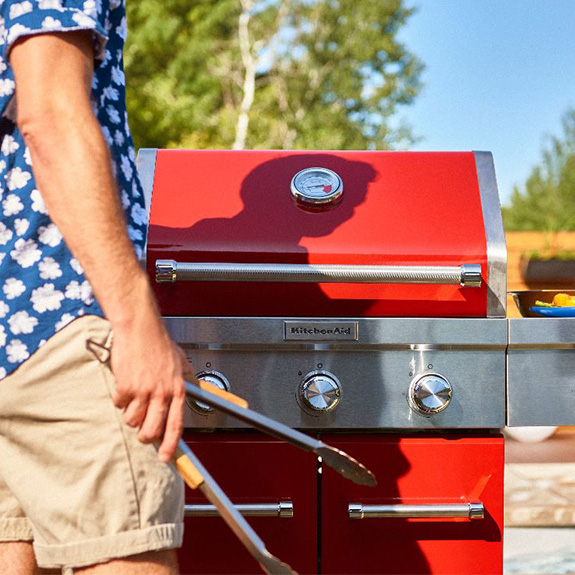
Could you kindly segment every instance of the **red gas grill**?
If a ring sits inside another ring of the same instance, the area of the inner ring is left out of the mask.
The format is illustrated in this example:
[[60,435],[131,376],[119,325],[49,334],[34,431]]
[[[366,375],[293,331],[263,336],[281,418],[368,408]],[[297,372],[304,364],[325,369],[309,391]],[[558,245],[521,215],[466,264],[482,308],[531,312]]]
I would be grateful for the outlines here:
[[[371,489],[350,484],[306,454],[250,430],[205,405],[191,404],[186,414],[186,438],[236,504],[247,514],[271,551],[301,573],[390,573],[493,574],[502,572],[503,489],[503,440],[499,431],[506,423],[506,366],[509,322],[505,319],[506,252],[493,164],[489,153],[451,153],[144,150],[140,152],[140,170],[151,209],[146,262],[169,332],[185,350],[200,377],[245,398],[253,409],[318,436],[353,455],[378,475],[379,486]],[[186,538],[180,557],[183,573],[255,573],[259,568],[197,492],[187,494]]]

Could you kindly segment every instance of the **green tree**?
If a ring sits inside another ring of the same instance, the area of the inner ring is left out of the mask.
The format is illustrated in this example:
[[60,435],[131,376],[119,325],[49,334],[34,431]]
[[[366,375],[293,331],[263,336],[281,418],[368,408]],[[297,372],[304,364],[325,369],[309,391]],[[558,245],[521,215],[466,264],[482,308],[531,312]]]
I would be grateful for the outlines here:
[[562,125],[562,136],[552,137],[547,147],[543,149],[540,162],[534,168],[522,188],[515,186],[512,194],[510,207],[502,209],[506,230],[539,230],[553,233],[562,230],[575,230],[575,109],[569,109],[563,118]]
[[130,122],[137,147],[243,148],[382,149],[407,145],[414,139],[409,127],[392,125],[391,119],[399,107],[411,103],[420,90],[421,62],[397,39],[397,34],[414,10],[403,7],[403,0],[188,0],[134,0],[128,3],[129,38],[126,48],[126,66]]

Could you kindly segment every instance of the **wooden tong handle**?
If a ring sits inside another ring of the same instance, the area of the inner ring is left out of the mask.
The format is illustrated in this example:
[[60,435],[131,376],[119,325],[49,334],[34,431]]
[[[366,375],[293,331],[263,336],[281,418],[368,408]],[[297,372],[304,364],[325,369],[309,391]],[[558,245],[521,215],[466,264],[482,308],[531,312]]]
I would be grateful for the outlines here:
[[188,457],[178,448],[174,457],[174,462],[178,471],[188,486],[192,489],[197,489],[204,482],[204,478]]
[[199,379],[198,382],[200,388],[205,391],[211,393],[236,405],[243,408],[248,408],[248,402],[242,398],[220,388],[203,380]]
[[[197,489],[204,482],[204,478],[187,456],[179,447],[174,457],[174,462],[178,471],[188,486],[192,489]],[[197,385],[204,391],[211,393],[236,405],[243,408],[247,408],[249,404],[245,400],[227,391],[223,390],[212,384],[200,379]]]

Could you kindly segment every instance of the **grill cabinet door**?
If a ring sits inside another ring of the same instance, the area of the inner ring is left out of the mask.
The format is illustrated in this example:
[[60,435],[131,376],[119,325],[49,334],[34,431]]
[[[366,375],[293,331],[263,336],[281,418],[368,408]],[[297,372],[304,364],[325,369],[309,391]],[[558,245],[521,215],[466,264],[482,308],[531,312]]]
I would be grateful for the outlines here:
[[[185,435],[186,441],[235,504],[270,504],[289,501],[293,503],[293,517],[248,517],[248,521],[266,544],[268,550],[302,574],[317,572],[317,459],[284,443],[254,433],[198,434]],[[211,517],[189,517],[185,519],[184,543],[179,551],[180,571],[186,574],[257,574],[262,570],[220,517]],[[201,493],[186,489],[186,504],[209,504]]]
[[[324,468],[321,481],[322,511],[321,570],[322,574],[458,574],[502,574],[503,485],[504,445],[500,435],[480,437],[446,436],[433,438],[420,436],[368,435],[340,436],[323,436],[324,441],[349,453],[366,465],[377,475],[378,486],[374,488],[360,487],[344,480],[329,469]],[[349,519],[348,508],[349,503],[361,503],[365,507],[371,505],[403,505],[462,504],[479,501],[486,507],[484,520],[420,518],[416,519],[394,518]]]

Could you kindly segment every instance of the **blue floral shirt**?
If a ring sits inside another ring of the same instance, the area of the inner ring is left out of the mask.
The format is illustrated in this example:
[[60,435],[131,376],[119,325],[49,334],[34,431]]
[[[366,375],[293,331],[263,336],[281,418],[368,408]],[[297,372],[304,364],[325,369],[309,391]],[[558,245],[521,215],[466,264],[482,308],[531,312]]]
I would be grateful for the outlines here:
[[[51,220],[33,176],[31,157],[15,121],[15,82],[8,58],[9,50],[17,39],[35,34],[79,30],[91,30],[93,34],[95,65],[92,86],[93,107],[109,147],[130,237],[139,257],[145,244],[146,220],[142,188],[136,173],[134,149],[127,122],[123,65],[123,46],[126,36],[125,0],[0,0],[0,306],[0,379],[7,376],[26,360],[57,331],[79,316],[87,314],[103,315],[80,265],[68,249],[59,230]],[[82,182],[78,182],[80,194]]]

